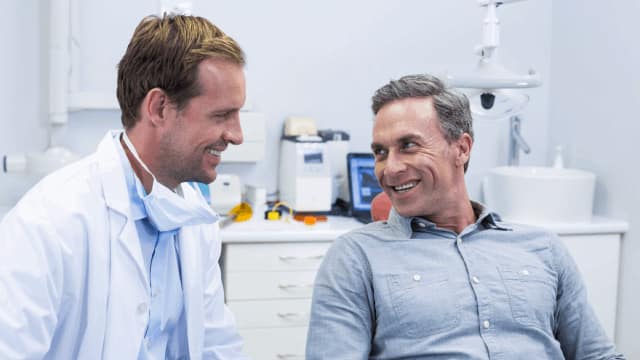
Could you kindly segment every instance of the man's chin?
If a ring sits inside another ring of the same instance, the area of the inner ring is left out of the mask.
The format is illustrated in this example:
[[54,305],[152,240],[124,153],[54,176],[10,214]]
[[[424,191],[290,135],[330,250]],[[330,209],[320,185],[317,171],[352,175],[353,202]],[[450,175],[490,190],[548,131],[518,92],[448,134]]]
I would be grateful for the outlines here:
[[397,213],[402,216],[405,217],[418,217],[423,215],[418,210],[410,207],[400,205],[396,205],[394,204],[393,206]]

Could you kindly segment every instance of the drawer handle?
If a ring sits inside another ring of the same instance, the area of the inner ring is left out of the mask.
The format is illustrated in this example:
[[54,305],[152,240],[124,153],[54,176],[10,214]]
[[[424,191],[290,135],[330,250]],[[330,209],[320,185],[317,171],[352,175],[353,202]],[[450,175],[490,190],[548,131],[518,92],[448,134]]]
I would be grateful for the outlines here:
[[314,284],[312,283],[308,284],[279,284],[278,287],[285,290],[287,289],[304,288],[313,288]]
[[281,255],[279,257],[280,260],[285,261],[306,260],[318,260],[322,259],[325,255],[319,255],[301,256]]
[[293,312],[283,313],[279,312],[277,313],[278,317],[287,319],[294,318],[299,318],[306,317],[307,314],[305,313],[297,313]]
[[301,359],[305,358],[301,355],[288,353],[279,353],[276,355],[278,359]]

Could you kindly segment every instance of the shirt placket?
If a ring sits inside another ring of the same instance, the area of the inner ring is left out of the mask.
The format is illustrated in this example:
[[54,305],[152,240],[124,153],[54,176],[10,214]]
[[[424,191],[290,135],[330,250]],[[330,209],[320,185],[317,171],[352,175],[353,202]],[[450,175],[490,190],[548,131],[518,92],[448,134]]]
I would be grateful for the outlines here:
[[[499,359],[500,357],[498,344],[496,323],[494,321],[495,316],[493,312],[491,291],[489,285],[491,281],[486,273],[482,269],[481,263],[477,267],[471,251],[467,251],[465,236],[468,240],[469,233],[465,234],[456,234],[456,247],[461,258],[464,264],[469,285],[475,297],[477,309],[479,333],[485,345],[488,357],[491,359]],[[475,228],[471,233],[476,230]]]

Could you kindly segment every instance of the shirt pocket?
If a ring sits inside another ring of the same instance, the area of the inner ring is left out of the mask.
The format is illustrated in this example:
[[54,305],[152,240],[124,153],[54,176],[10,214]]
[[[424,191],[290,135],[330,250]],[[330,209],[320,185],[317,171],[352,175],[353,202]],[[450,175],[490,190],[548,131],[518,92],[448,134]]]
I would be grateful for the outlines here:
[[397,323],[402,325],[409,337],[422,337],[439,333],[455,328],[460,323],[460,308],[459,303],[449,282],[448,272],[437,272],[429,273],[416,271],[404,273],[388,275],[387,279],[390,301]]
[[557,279],[554,272],[538,265],[524,264],[501,264],[498,267],[504,286],[509,298],[512,316],[515,321],[521,324],[538,328],[545,331],[550,331],[553,320],[556,302],[557,288]]

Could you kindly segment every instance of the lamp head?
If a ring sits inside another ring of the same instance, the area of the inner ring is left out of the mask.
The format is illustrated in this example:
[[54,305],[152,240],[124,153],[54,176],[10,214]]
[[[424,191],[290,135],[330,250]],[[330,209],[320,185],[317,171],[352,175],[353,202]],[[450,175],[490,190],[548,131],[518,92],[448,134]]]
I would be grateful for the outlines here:
[[484,92],[480,94],[481,105],[483,109],[488,110],[492,108],[494,104],[495,100],[495,96],[493,93],[489,92]]

